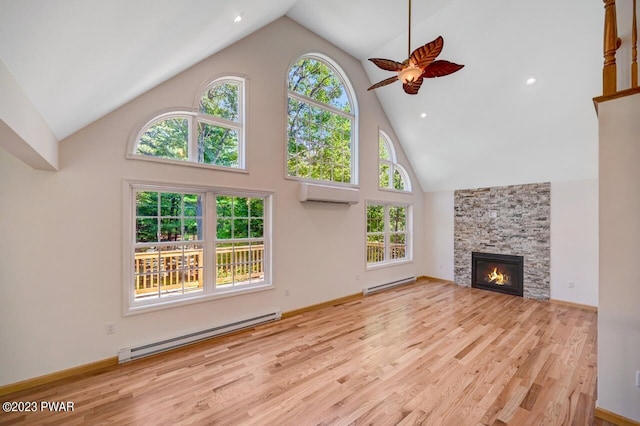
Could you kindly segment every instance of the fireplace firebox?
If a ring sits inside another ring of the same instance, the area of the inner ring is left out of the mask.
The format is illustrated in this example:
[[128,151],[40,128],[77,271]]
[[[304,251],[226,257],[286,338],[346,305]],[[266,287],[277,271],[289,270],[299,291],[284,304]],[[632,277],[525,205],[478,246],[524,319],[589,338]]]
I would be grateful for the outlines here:
[[524,258],[520,256],[476,252],[472,252],[472,287],[479,288],[523,297],[523,272]]

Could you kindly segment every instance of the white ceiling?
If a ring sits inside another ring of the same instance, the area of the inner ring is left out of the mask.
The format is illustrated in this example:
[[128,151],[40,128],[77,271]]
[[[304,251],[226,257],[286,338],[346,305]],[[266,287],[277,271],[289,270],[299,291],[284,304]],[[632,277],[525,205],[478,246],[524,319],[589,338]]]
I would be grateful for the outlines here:
[[[446,43],[440,58],[466,65],[462,71],[444,78],[425,81],[418,96],[405,95],[398,83],[377,90],[378,96],[424,190],[430,191],[556,180],[593,178],[597,177],[597,123],[591,100],[600,91],[602,4],[595,0],[540,0],[536,2],[505,0],[413,0],[413,48],[442,34]],[[403,61],[407,52],[407,5],[404,1],[374,0],[55,0],[0,0],[0,57],[58,138],[66,137],[160,83],[285,14],[362,61],[372,83],[391,76],[365,60],[370,57],[383,57]],[[523,83],[533,73],[540,81],[529,87]],[[238,12],[244,14],[241,24],[232,23]]]

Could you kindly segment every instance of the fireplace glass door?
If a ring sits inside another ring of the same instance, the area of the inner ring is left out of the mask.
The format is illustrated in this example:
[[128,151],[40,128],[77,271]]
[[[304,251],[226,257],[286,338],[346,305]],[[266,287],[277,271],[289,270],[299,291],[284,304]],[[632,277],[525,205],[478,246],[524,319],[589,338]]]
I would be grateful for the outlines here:
[[472,252],[472,287],[480,288],[519,296],[523,296],[523,256],[516,256],[499,254]]

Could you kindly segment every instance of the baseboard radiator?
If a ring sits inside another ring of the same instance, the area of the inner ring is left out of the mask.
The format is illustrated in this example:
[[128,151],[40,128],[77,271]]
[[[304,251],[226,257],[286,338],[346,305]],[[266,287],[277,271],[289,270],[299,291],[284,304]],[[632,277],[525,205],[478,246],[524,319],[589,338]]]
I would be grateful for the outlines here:
[[183,346],[213,337],[222,335],[261,324],[281,319],[282,314],[280,310],[270,313],[240,320],[219,326],[152,343],[132,348],[121,349],[118,354],[118,362],[123,363],[155,354]]
[[363,295],[367,295],[388,289],[406,284],[412,283],[416,281],[416,277],[411,277],[398,280],[387,283],[378,285],[366,288],[363,289]]

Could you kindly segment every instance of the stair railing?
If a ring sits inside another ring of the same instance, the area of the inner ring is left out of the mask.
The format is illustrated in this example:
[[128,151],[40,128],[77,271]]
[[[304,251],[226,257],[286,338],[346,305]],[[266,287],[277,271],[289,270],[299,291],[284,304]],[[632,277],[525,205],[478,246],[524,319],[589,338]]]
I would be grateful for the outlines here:
[[[605,12],[604,29],[604,41],[603,50],[604,54],[603,79],[603,96],[609,96],[618,93],[617,80],[616,52],[621,47],[621,40],[618,36],[618,32],[616,6],[616,0],[603,0]],[[632,27],[632,40],[631,53],[632,57],[631,66],[631,88],[638,88],[638,83],[637,41],[637,23],[636,12],[637,8],[636,1],[638,0],[633,0]]]

